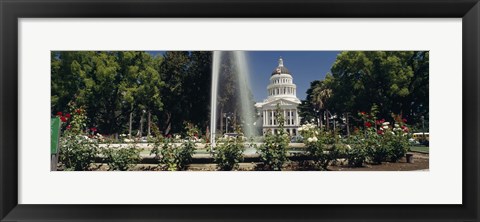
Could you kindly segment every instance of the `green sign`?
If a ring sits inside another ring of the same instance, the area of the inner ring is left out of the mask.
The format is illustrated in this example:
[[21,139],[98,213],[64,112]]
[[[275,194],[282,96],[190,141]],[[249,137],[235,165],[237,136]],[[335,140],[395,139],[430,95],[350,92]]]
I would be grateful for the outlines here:
[[57,154],[58,150],[59,141],[60,131],[61,121],[60,123],[60,118],[56,117],[55,118],[51,118],[51,154]]

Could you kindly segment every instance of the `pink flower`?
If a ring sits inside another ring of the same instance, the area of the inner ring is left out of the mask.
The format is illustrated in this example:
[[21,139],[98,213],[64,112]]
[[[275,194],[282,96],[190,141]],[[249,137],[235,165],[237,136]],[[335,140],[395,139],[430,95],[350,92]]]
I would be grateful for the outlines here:
[[70,118],[72,116],[68,113],[66,114],[65,115],[66,118]]
[[57,115],[58,116],[62,116],[62,112],[57,112],[56,116]]
[[60,118],[62,122],[66,122],[68,120],[63,116],[60,117]]
[[365,127],[369,128],[373,125],[369,122],[365,122],[365,125],[364,123]]

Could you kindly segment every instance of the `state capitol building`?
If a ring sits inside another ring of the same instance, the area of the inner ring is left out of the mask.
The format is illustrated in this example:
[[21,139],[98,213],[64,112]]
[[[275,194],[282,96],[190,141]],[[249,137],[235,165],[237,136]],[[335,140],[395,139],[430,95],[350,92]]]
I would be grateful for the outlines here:
[[298,134],[298,129],[300,125],[300,118],[298,112],[298,106],[301,102],[296,95],[296,86],[293,82],[292,74],[284,65],[283,60],[281,57],[278,62],[278,66],[271,73],[269,85],[267,86],[268,96],[263,102],[256,103],[255,106],[263,121],[261,121],[262,125],[262,131],[264,135],[267,133],[274,133],[279,129],[279,125],[275,119],[275,114],[278,103],[285,119],[284,128],[290,135],[294,136]]

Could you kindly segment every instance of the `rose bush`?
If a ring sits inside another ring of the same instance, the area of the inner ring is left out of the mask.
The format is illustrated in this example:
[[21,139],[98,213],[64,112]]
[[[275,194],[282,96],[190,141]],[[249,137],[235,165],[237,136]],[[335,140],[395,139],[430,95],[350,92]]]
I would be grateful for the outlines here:
[[228,171],[238,168],[239,164],[243,159],[244,143],[240,137],[235,138],[229,137],[222,141],[220,140],[215,150],[214,156],[217,166],[220,170],[224,170]]
[[64,129],[60,138],[60,145],[59,162],[63,165],[65,170],[73,170],[77,171],[84,170],[91,170],[91,164],[95,162],[95,159],[98,153],[99,147],[98,143],[100,135],[90,135],[85,132],[86,124],[86,116],[83,108],[75,108],[73,103],[69,104],[70,109],[76,113],[75,116],[67,112],[64,116],[62,112],[58,112],[57,115],[61,119]]
[[287,160],[287,150],[290,139],[289,135],[284,129],[284,123],[285,119],[282,112],[280,110],[279,104],[277,104],[277,108],[275,114],[276,122],[279,123],[279,127],[277,131],[269,131],[265,136],[264,143],[258,147],[257,151],[263,164],[263,169],[268,170],[273,170],[277,171],[282,170],[283,165]]
[[298,131],[304,139],[304,143],[307,150],[307,155],[312,158],[313,166],[317,169],[326,170],[329,165],[332,161],[336,161],[339,154],[335,140],[333,137],[333,133],[329,132],[323,132],[316,126],[312,124],[308,123],[301,126]]
[[163,137],[159,132],[158,127],[152,127],[155,136],[150,140],[153,141],[153,147],[150,154],[155,154],[155,158],[159,159],[159,164],[162,169],[170,171],[185,170],[192,160],[195,149],[195,142],[191,139],[187,139],[183,141],[180,145],[175,144],[173,139],[170,137]]
[[376,108],[374,105],[370,114],[364,112],[360,112],[359,115],[364,121],[364,129],[363,134],[364,138],[362,140],[366,147],[365,147],[368,159],[372,162],[378,164],[388,160],[394,162],[398,161],[400,158],[404,157],[409,148],[408,143],[409,137],[410,139],[409,129],[405,122],[408,121],[400,116],[402,115],[392,115],[395,123],[393,124],[382,119],[376,119]]

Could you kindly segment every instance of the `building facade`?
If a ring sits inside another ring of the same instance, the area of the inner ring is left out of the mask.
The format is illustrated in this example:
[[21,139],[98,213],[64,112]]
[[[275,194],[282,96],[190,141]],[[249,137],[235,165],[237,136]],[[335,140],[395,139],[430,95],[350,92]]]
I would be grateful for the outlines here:
[[262,120],[262,130],[264,135],[267,133],[274,133],[279,129],[279,124],[275,118],[278,104],[283,115],[285,118],[284,127],[291,136],[298,135],[298,129],[300,125],[300,118],[298,114],[298,105],[302,103],[296,96],[296,86],[293,82],[293,77],[289,70],[284,66],[282,57],[280,58],[277,66],[271,74],[269,85],[267,86],[268,96],[263,102],[256,103],[255,106]]

